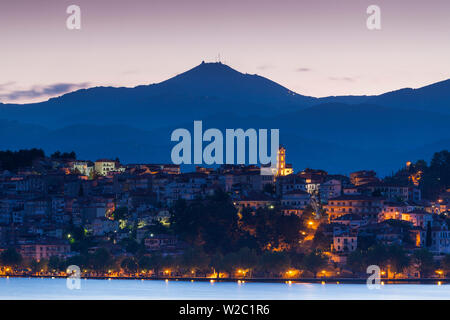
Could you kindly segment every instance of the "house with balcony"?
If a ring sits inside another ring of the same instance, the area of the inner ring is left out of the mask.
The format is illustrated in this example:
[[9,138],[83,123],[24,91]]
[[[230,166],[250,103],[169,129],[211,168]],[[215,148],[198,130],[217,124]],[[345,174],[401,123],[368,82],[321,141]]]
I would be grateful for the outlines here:
[[327,205],[324,206],[329,216],[330,221],[347,214],[357,214],[369,220],[378,221],[378,218],[382,211],[384,203],[384,199],[380,197],[374,197],[362,195],[343,195],[338,197],[330,199]]

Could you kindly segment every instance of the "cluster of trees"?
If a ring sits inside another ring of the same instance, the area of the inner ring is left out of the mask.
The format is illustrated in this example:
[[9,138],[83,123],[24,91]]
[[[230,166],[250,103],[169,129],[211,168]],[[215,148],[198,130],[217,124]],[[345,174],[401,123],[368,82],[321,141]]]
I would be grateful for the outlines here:
[[449,188],[450,188],[450,152],[446,150],[439,152],[435,153],[431,161],[429,166],[426,166],[426,163],[422,162],[421,169],[424,173],[420,182],[420,186],[425,197],[431,199],[435,199],[439,194],[441,192]]
[[260,208],[255,211],[247,208],[241,211],[242,216],[240,220],[241,229],[245,237],[252,241],[253,247],[261,251],[268,250],[288,250],[296,248],[298,244],[303,238],[301,231],[305,229],[304,218],[300,218],[296,215],[285,215],[279,210],[277,206],[271,207]]
[[347,261],[347,267],[355,274],[364,274],[370,265],[377,265],[383,270],[389,270],[395,277],[397,274],[404,273],[410,266],[415,266],[419,272],[421,277],[428,277],[434,274],[438,268],[442,268],[446,273],[450,273],[450,255],[448,255],[442,260],[440,265],[434,261],[432,253],[426,249],[415,250],[411,256],[403,247],[395,245],[391,246],[377,245],[373,245],[366,249],[358,249],[350,254]]
[[245,239],[241,239],[238,224],[238,217],[236,208],[224,192],[217,192],[206,200],[199,200],[188,203],[183,200],[177,201],[171,211],[171,220],[170,218],[171,231],[192,246],[202,247],[206,253],[210,253],[217,250],[226,253],[234,250],[239,247],[241,241],[245,241]]
[[[155,275],[164,276],[207,276],[213,274],[225,273],[232,277],[282,277],[291,276],[289,270],[296,270],[295,276],[310,277],[316,277],[319,272],[327,266],[327,257],[317,250],[306,253],[298,253],[291,251],[266,251],[258,254],[256,250],[244,247],[234,252],[209,254],[205,253],[201,247],[194,247],[187,250],[180,256],[164,256],[158,252],[148,255],[137,253],[133,255],[115,258],[106,248],[100,248],[93,253],[85,253],[66,259],[62,259],[55,256],[40,261],[23,259],[19,253],[12,247],[0,253],[0,263],[2,267],[8,267],[15,270],[26,269],[33,273],[40,272],[58,272],[65,271],[69,265],[78,265],[84,273],[85,271],[98,275],[107,275],[111,272],[123,271],[128,274],[144,273],[151,272]],[[436,270],[441,269],[446,275],[450,275],[450,255],[445,256],[439,264],[435,262],[431,253],[425,249],[416,250],[412,255],[408,255],[406,251],[400,246],[390,246],[376,245],[363,250],[359,249],[353,252],[348,256],[347,267],[356,276],[366,275],[368,265],[377,265],[383,270],[388,270],[395,276],[406,271],[410,266],[414,265],[420,273],[421,277],[433,276]]]
[[0,254],[0,261],[1,265],[5,266],[14,267],[19,267],[23,260],[21,255],[13,248],[8,248]]
[[45,157],[45,152],[41,149],[32,149],[28,150],[10,151],[11,150],[4,151],[0,151],[0,169],[5,170],[12,171],[16,171],[20,168],[26,167],[30,167],[34,160]]
[[189,203],[183,200],[177,201],[172,210],[171,217],[171,231],[190,245],[200,247],[208,254],[219,252],[223,254],[237,251],[241,248],[245,247],[255,250],[258,254],[268,250],[292,250],[303,238],[302,233],[307,227],[305,221],[308,215],[301,218],[295,215],[284,215],[277,206],[266,207],[253,210],[245,208],[239,213],[228,194],[220,190],[206,199],[194,201]]
[[42,259],[38,261],[34,259],[24,259],[16,249],[12,248],[9,248],[0,254],[0,262],[1,266],[10,268],[16,270],[24,270],[29,269],[32,273],[39,272],[56,272],[65,271],[69,265],[76,265],[85,270],[102,273],[107,272],[108,268],[113,267],[116,263],[114,258],[107,249],[101,248],[91,254],[89,253],[85,253],[66,259],[62,259],[57,256],[53,256],[48,259]]
[[49,259],[44,259],[40,261],[23,259],[15,249],[11,248],[3,252],[0,257],[0,262],[2,266],[14,269],[29,269],[32,273],[41,272],[64,272],[69,265],[78,265],[81,270],[100,275],[104,275],[122,270],[129,274],[133,274],[152,271],[154,275],[176,276],[205,276],[213,274],[225,273],[230,276],[283,277],[289,269],[303,270],[306,276],[316,277],[318,271],[327,265],[327,259],[322,253],[315,251],[308,254],[303,254],[291,252],[275,252],[269,251],[259,254],[254,250],[245,247],[235,252],[231,252],[224,255],[218,252],[212,255],[207,255],[200,246],[186,250],[181,256],[164,256],[157,252],[150,255],[136,254],[118,258],[114,258],[106,248],[100,248],[93,253],[87,253],[64,259],[54,256]]
[[[441,192],[449,188],[450,188],[450,153],[447,149],[439,152],[434,153],[429,165],[425,160],[419,160],[408,168],[406,174],[414,174],[421,170],[422,173],[419,185],[423,196],[428,199],[436,199]],[[405,170],[401,170],[386,180],[393,182],[397,182],[408,183],[408,175],[405,175]]]
[[60,160],[75,160],[76,158],[76,153],[73,151],[69,153],[70,152],[65,152],[61,153],[60,151],[56,151],[51,156],[50,155],[51,159]]
[[316,277],[318,271],[327,266],[327,259],[320,251],[314,251],[308,254],[298,253],[291,251],[267,251],[259,253],[255,250],[244,247],[235,252],[230,252],[224,255],[218,252],[212,255],[208,255],[203,252],[201,248],[197,248],[186,251],[184,255],[180,258],[178,266],[175,262],[175,268],[181,268],[181,271],[201,272],[205,274],[207,270],[213,270],[218,274],[225,273],[231,276],[268,277],[282,277],[286,275],[287,271],[293,269],[303,271],[306,276]]
[[[0,170],[6,170],[14,172],[21,168],[27,167],[31,167],[33,163],[36,159],[45,158],[45,152],[41,149],[34,148],[32,149],[26,149],[15,151],[8,150],[4,151],[0,151]],[[76,159],[76,154],[73,150],[71,153],[57,151],[51,155],[51,159],[65,160]]]

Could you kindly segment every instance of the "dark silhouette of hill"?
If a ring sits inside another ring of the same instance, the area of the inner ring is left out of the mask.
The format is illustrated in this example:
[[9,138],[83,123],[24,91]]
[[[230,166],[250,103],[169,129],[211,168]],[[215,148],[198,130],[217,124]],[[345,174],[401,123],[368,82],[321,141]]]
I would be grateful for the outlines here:
[[299,109],[313,104],[318,99],[299,95],[261,76],[244,74],[237,71],[221,63],[203,63],[198,66],[169,80],[157,84],[138,86],[134,88],[97,87],[88,89],[82,89],[44,102],[24,105],[6,105],[0,106],[0,118],[19,120],[55,128],[80,122],[95,124],[118,124],[129,123],[136,127],[145,129],[157,127],[163,124],[175,124],[189,117],[193,118],[200,118],[223,111],[228,111],[238,114],[250,115],[255,114],[271,115]]
[[405,109],[415,109],[450,114],[450,79],[416,89],[412,89],[408,88],[383,94],[375,97],[371,97],[367,102],[391,107],[395,107]]
[[181,127],[192,130],[193,120],[203,120],[205,128],[280,128],[281,142],[288,147],[288,160],[298,169],[305,167],[321,168],[334,172],[348,172],[352,170],[373,168],[383,173],[388,173],[400,167],[406,160],[427,159],[433,151],[441,150],[440,145],[447,145],[450,140],[449,126],[450,120],[450,79],[418,89],[403,89],[376,96],[347,96],[316,98],[300,95],[266,78],[256,75],[243,74],[221,63],[202,63],[193,69],[160,83],[127,88],[101,87],[78,90],[44,102],[22,105],[0,104],[0,149],[14,149],[34,147],[42,147],[48,154],[57,150],[75,150],[81,158],[119,157],[126,162],[155,162],[170,161],[170,133],[175,129]]
[[336,102],[350,104],[362,104],[360,103],[374,104],[389,107],[403,109],[411,109],[450,114],[450,79],[449,79],[429,85],[416,89],[406,88],[374,96],[341,96],[321,98],[318,100],[321,102]]
[[427,144],[438,139],[450,137],[449,128],[450,115],[446,115],[416,110],[406,110],[375,105],[363,104],[353,105],[334,103],[330,103],[312,107],[292,113],[277,116],[273,118],[273,122],[278,122],[280,126],[307,138],[309,137],[334,143],[356,147],[360,149],[372,149],[376,148],[393,149],[411,148],[421,145]]

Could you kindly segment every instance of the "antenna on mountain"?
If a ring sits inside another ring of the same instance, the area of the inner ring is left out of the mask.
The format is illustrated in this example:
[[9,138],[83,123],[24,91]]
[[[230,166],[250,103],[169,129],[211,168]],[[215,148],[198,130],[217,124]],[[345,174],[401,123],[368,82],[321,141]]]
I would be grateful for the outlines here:
[[221,63],[221,61],[220,52],[218,55],[218,62]]

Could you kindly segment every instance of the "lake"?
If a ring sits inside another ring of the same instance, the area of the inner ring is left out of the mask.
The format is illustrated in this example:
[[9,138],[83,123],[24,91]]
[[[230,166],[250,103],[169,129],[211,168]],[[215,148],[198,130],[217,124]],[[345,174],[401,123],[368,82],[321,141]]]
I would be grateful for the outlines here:
[[386,284],[377,289],[369,290],[365,284],[345,284],[277,283],[261,283],[213,282],[196,281],[130,280],[114,280],[80,279],[80,289],[68,289],[66,279],[36,278],[0,278],[0,299],[29,299],[42,300],[65,299],[90,299],[125,300],[129,299],[176,300],[184,299],[207,300],[318,300],[324,299],[329,300],[343,299],[348,300],[360,299],[369,300],[389,299],[393,300],[404,299],[410,300],[423,299],[450,299],[450,285],[424,284]]

